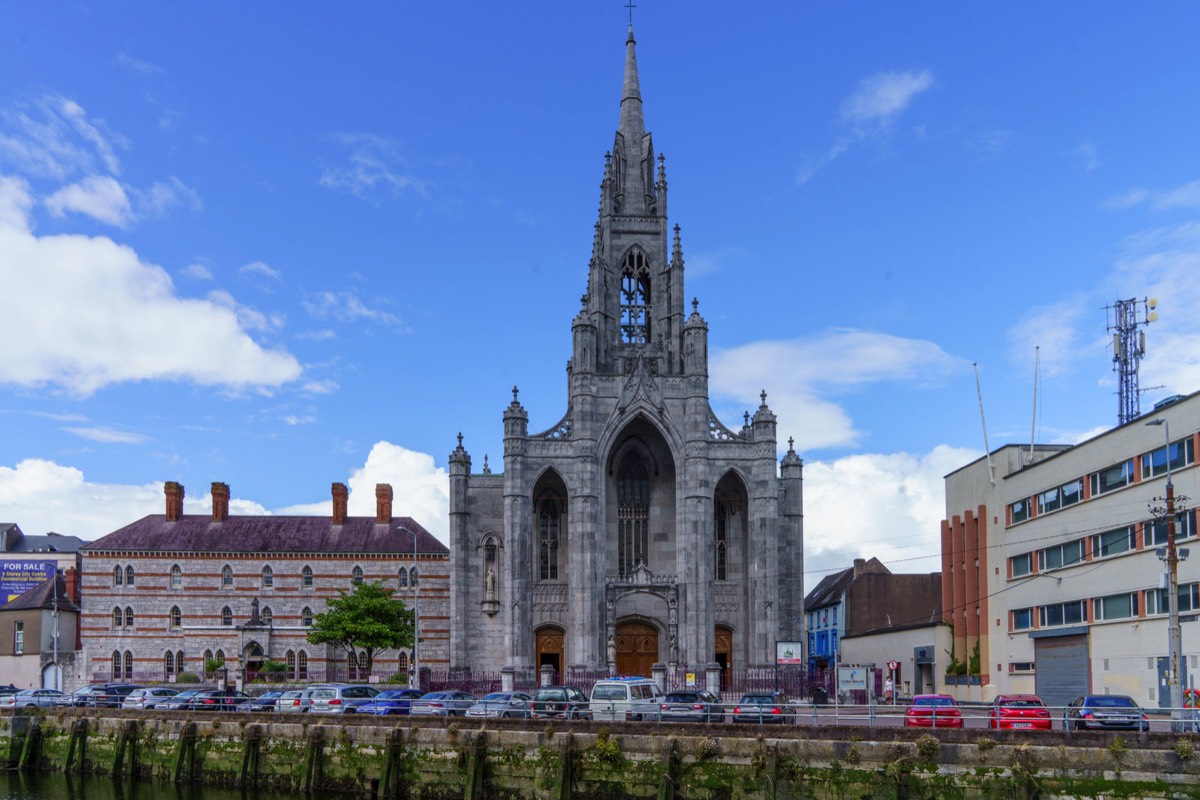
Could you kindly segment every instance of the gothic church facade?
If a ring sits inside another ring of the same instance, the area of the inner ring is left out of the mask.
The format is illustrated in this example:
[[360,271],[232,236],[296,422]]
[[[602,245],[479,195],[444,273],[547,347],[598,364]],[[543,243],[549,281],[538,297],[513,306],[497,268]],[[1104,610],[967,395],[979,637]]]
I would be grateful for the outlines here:
[[710,405],[708,387],[708,327],[693,299],[687,312],[680,228],[668,229],[666,168],[645,128],[632,25],[627,40],[619,124],[612,151],[607,153],[585,295],[572,323],[567,406],[563,418],[547,430],[531,433],[516,389],[504,415],[504,473],[474,472],[462,439],[450,456],[451,668],[512,671],[527,681],[542,667],[648,675],[657,661],[674,670],[702,671],[715,663],[727,670],[773,665],[776,641],[803,641],[802,461],[791,447],[777,463],[777,423],[763,392],[761,405],[736,431],[719,422]]

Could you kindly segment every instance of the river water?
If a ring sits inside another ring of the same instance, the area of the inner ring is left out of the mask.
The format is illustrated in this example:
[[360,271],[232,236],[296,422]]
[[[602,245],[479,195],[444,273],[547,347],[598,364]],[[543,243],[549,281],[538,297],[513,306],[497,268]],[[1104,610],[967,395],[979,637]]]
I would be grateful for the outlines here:
[[295,800],[295,795],[275,792],[215,788],[189,785],[181,787],[166,783],[139,781],[115,781],[109,778],[69,776],[57,773],[35,774],[10,773],[0,773],[0,800]]

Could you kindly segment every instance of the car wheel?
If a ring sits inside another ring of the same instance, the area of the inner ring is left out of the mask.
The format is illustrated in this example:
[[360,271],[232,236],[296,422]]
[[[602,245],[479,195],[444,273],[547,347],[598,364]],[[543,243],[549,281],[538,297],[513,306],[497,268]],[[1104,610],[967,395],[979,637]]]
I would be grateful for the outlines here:
[[502,712],[500,716],[504,719],[507,719],[511,717],[511,714],[508,712]]

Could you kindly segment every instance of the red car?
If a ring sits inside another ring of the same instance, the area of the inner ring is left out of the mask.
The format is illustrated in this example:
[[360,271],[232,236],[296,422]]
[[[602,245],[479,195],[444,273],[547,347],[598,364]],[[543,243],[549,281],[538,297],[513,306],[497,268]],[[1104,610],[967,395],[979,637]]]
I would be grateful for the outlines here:
[[932,727],[963,728],[964,722],[960,710],[952,696],[944,694],[915,695],[905,713],[904,723],[905,727]]
[[1050,712],[1038,696],[1022,694],[997,695],[989,710],[989,726],[993,729],[1029,729],[1050,730],[1052,725]]

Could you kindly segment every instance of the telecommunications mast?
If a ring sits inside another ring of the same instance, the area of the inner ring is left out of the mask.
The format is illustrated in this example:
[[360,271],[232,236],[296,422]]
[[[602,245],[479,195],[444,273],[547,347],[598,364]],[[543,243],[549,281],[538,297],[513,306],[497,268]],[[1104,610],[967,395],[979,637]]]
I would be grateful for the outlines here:
[[[1141,328],[1157,320],[1157,300],[1153,298],[1119,300],[1105,309],[1112,312],[1107,330],[1113,333],[1113,353],[1114,370],[1118,376],[1118,424],[1124,424],[1140,416],[1140,405],[1139,368],[1141,359],[1145,353],[1145,333]],[[1142,318],[1138,318],[1139,304],[1142,311]]]

